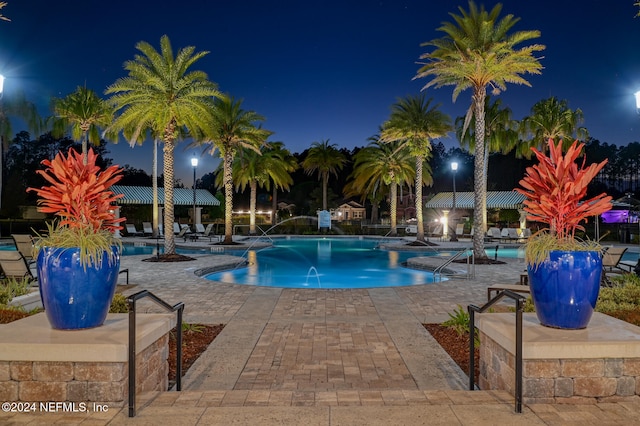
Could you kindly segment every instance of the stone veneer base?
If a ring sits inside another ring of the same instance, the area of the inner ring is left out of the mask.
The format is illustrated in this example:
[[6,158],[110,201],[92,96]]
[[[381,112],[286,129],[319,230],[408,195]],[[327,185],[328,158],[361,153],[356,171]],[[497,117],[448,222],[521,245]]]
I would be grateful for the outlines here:
[[[128,314],[109,314],[103,326],[91,329],[66,331],[52,329],[44,313],[0,326],[0,401],[41,402],[89,402],[103,404],[113,407],[126,406],[128,395]],[[175,325],[175,314],[137,314],[136,363],[136,395],[152,392],[165,391],[168,387],[168,352],[169,332]]]
[[[591,403],[638,399],[640,394],[640,328],[601,313],[595,313],[588,327],[581,330],[561,330],[542,326],[534,314],[523,314],[523,403]],[[477,324],[480,334],[480,369],[479,388],[485,390],[506,390],[515,396],[515,313],[491,313],[477,315]]]

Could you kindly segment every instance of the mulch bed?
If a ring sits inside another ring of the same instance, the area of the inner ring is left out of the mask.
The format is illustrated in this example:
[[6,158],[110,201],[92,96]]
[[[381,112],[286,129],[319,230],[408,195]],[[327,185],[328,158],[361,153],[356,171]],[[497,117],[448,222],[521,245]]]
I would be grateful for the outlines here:
[[[453,328],[444,326],[440,324],[422,324],[462,370],[465,374],[469,375],[469,333],[459,335]],[[476,345],[474,356],[475,383],[478,383],[479,373],[479,349]]]
[[[183,331],[182,360],[183,376],[197,359],[208,347],[211,343],[224,328],[224,324],[210,325],[195,324],[191,326],[197,330],[191,330]],[[168,360],[169,366],[169,382],[171,386],[175,383],[176,375],[176,354],[177,348],[175,335],[176,327],[171,332],[169,342],[169,356]]]

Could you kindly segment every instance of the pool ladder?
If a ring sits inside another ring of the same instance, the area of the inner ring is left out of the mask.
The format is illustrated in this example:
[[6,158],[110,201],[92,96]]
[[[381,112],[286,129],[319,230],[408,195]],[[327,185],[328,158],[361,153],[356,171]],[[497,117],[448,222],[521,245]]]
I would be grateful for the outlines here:
[[[454,254],[443,263],[435,268],[433,271],[434,277],[434,281],[437,282],[442,281],[443,270],[454,261],[462,256],[467,255],[467,264],[467,268],[466,279],[470,279],[475,277],[475,260],[472,248],[466,248],[459,251]],[[470,251],[471,255],[466,254]]]

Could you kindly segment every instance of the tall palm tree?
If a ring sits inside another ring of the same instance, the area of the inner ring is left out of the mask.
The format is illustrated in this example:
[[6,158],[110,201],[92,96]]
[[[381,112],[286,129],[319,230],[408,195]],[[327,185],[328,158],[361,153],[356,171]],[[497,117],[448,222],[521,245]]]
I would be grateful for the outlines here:
[[475,115],[474,184],[474,224],[476,231],[473,238],[474,257],[484,260],[487,256],[484,250],[484,233],[486,229],[486,179],[483,175],[485,168],[485,114],[484,110],[487,86],[491,86],[495,95],[505,90],[507,83],[512,83],[530,86],[529,82],[522,77],[523,74],[541,74],[542,65],[534,53],[544,50],[544,45],[534,44],[519,48],[515,47],[522,43],[540,36],[540,31],[520,31],[508,33],[519,20],[510,14],[500,19],[502,5],[498,4],[489,12],[470,1],[468,12],[459,6],[460,15],[451,13],[454,22],[445,22],[438,30],[444,32],[446,36],[421,44],[435,48],[431,52],[421,55],[420,59],[427,61],[419,68],[415,78],[432,78],[423,88],[453,86],[453,102],[460,93],[468,88],[472,89],[472,108]]
[[293,180],[290,174],[297,170],[299,166],[296,157],[291,154],[289,150],[284,147],[284,143],[280,142],[270,142],[268,145],[269,155],[277,160],[275,166],[274,164],[275,169],[269,176],[273,184],[272,187],[272,225],[277,224],[277,194],[279,189],[288,191],[293,183]]
[[[250,234],[256,234],[256,215],[257,189],[260,188],[270,189],[272,180],[274,183],[274,188],[277,186],[289,187],[293,184],[293,180],[290,174],[291,168],[290,164],[283,156],[286,150],[278,148],[271,143],[267,143],[260,148],[260,153],[250,149],[243,149],[235,158],[233,165],[233,177],[236,189],[244,190],[248,185],[250,189]],[[283,144],[280,142],[275,142],[273,144]]]
[[114,109],[110,104],[101,98],[92,90],[78,85],[76,91],[63,98],[52,98],[51,107],[54,114],[52,133],[55,137],[62,137],[68,129],[73,140],[82,143],[83,162],[87,162],[88,141],[97,146],[100,142],[101,136],[100,130],[109,126],[113,123]]
[[112,94],[110,101],[120,113],[110,128],[114,130],[127,130],[129,141],[135,143],[143,133],[150,129],[152,134],[161,136],[163,143],[165,212],[164,216],[165,242],[165,256],[175,256],[175,240],[172,232],[174,219],[173,185],[174,181],[174,150],[181,130],[185,129],[197,136],[214,125],[211,114],[213,99],[221,95],[215,84],[209,81],[205,72],[190,70],[194,63],[206,55],[207,51],[195,52],[193,45],[183,48],[174,56],[169,38],[165,34],[160,41],[160,51],[155,50],[149,43],[142,41],[135,46],[141,53],[125,63],[123,68],[130,73],[127,77],[121,78],[107,88],[106,94]]
[[399,142],[384,143],[379,140],[379,135],[368,138],[371,142],[354,156],[354,169],[350,176],[351,180],[345,188],[345,195],[349,196],[360,194],[363,199],[368,196],[374,199],[378,199],[380,195],[388,194],[390,203],[390,218],[391,224],[390,235],[397,236],[397,189],[399,184],[405,183],[409,184],[415,179],[415,168],[413,164],[413,158],[408,149],[402,147]]
[[432,99],[426,100],[424,94],[401,99],[393,105],[390,117],[383,125],[380,140],[385,143],[398,141],[409,150],[410,154],[415,158],[415,202],[417,225],[417,231],[416,242],[426,244],[424,228],[422,189],[424,182],[424,167],[425,158],[431,155],[431,140],[445,136],[452,129],[450,116],[439,110],[440,105],[431,105]]
[[[487,96],[485,100],[485,112],[484,157],[485,157],[483,174],[484,176],[484,187],[487,187],[489,159],[490,153],[498,153],[507,154],[515,148],[518,149],[524,144],[520,143],[517,132],[517,122],[512,119],[512,111],[508,108],[501,108],[501,99],[495,99],[491,103],[491,97]],[[475,114],[465,117],[460,117],[456,119],[456,133],[462,147],[468,147],[469,152],[475,152],[475,136],[473,130],[468,131],[468,125],[473,119]],[[486,223],[487,219],[486,205],[482,212],[483,218],[483,222]],[[473,107],[468,110],[473,112]]]
[[556,143],[560,140],[563,140],[564,148],[567,149],[576,138],[582,141],[588,139],[589,135],[587,129],[579,125],[584,121],[583,113],[580,109],[572,110],[568,107],[568,102],[565,100],[558,100],[555,96],[541,101],[533,105],[530,115],[522,119],[520,132],[522,137],[530,139],[527,149],[526,155],[529,159],[532,154],[530,147],[535,147],[542,150],[548,147],[548,140],[553,139]]
[[219,151],[223,161],[223,178],[225,202],[225,237],[222,244],[233,244],[233,224],[232,220],[233,198],[233,160],[241,149],[248,149],[260,154],[260,148],[272,133],[257,126],[257,123],[264,121],[264,117],[253,111],[246,111],[241,108],[242,100],[237,101],[227,95],[220,98],[216,99],[210,111],[213,119],[212,127],[205,129],[202,140],[191,145],[203,145],[207,147],[207,151],[212,155]]
[[302,163],[302,167],[309,176],[316,172],[318,173],[318,177],[322,184],[322,209],[327,211],[327,193],[329,178],[331,174],[337,177],[338,172],[343,168],[346,162],[346,158],[337,148],[337,144],[330,144],[328,139],[320,142],[313,142],[305,158]]
[[24,119],[30,131],[39,134],[44,126],[41,119],[38,114],[35,105],[27,100],[21,92],[11,96],[4,96],[0,90],[0,208],[1,206],[1,196],[3,188],[3,181],[5,161],[5,157],[11,143],[13,132],[10,116],[15,116]]

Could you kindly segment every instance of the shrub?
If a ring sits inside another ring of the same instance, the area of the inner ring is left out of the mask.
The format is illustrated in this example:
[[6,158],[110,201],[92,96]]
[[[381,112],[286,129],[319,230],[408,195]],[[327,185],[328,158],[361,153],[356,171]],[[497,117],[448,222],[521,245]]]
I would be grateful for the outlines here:
[[26,278],[19,279],[11,278],[4,278],[0,283],[0,306],[6,305],[15,297],[21,296],[29,293],[30,281]]
[[116,293],[113,298],[109,312],[112,313],[128,313],[129,311],[128,306],[127,299],[124,295],[120,293]]

